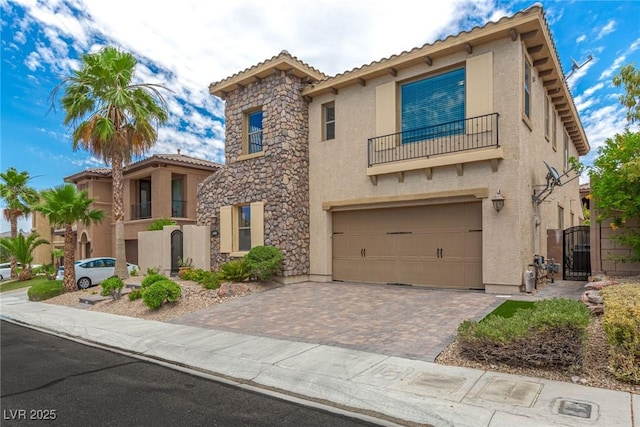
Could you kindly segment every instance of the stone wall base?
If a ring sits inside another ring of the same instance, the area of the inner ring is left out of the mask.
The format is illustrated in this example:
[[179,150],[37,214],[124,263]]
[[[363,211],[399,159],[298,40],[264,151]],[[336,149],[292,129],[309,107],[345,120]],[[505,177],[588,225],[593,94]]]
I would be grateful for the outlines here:
[[277,276],[273,278],[273,281],[281,284],[285,285],[304,282],[309,281],[309,276],[307,275],[298,275],[294,276]]

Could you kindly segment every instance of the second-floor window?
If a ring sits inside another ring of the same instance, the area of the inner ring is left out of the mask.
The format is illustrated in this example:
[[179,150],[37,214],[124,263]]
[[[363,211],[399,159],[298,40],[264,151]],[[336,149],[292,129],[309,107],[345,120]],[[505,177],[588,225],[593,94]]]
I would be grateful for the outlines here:
[[545,136],[547,140],[549,140],[551,135],[550,122],[551,112],[551,105],[550,100],[548,96],[546,96],[545,99]]
[[525,58],[524,62],[523,95],[523,114],[527,121],[531,121],[531,98],[532,76],[532,67],[530,62],[528,58]]
[[563,141],[564,161],[564,169],[566,172],[569,168],[569,138],[566,132],[563,135]]
[[551,134],[552,146],[553,150],[556,151],[557,149],[557,120],[556,115],[554,110],[551,118],[552,122],[552,136]]
[[138,215],[133,215],[138,219],[147,218],[151,218],[151,180],[145,180],[139,180],[139,202],[137,212]]
[[465,107],[465,69],[461,68],[424,79],[405,84],[401,89],[401,115],[403,138],[403,143],[413,142],[428,139],[453,135],[464,131]]
[[324,140],[328,140],[335,139],[335,103],[330,103],[323,105],[323,119],[324,127],[323,131],[324,135]]
[[263,151],[263,114],[262,110],[259,110],[248,113],[246,117],[247,128],[246,131],[246,139],[247,143],[246,150],[246,154],[251,154]]

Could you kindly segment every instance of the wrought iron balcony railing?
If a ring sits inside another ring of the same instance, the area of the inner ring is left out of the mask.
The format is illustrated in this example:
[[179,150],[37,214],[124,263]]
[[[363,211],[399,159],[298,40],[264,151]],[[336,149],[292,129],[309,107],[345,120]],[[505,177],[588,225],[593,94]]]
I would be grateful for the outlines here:
[[392,162],[423,158],[440,155],[499,146],[498,129],[498,112],[492,114],[416,129],[368,139],[368,167],[372,166]]
[[132,205],[131,216],[133,220],[140,219],[146,219],[152,217],[151,208],[151,202],[145,202],[140,204]]

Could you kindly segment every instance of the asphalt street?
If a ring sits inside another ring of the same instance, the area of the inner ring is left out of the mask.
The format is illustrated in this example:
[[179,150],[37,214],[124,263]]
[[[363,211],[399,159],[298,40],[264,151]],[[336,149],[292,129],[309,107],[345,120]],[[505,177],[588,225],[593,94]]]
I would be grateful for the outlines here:
[[164,367],[156,364],[85,345],[3,321],[0,325],[0,348],[1,356],[0,375],[2,419],[0,423],[4,426],[60,425],[71,426],[176,426],[180,425],[199,426],[358,426],[371,425],[361,420],[353,419],[260,394]]

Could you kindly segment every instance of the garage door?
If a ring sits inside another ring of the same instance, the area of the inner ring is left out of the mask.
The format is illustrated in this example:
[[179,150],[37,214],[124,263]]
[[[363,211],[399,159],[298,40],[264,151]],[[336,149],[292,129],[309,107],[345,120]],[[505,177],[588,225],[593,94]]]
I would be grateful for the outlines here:
[[481,202],[469,203],[333,212],[333,280],[379,283],[408,284],[450,288],[483,289],[482,278],[482,225]]

